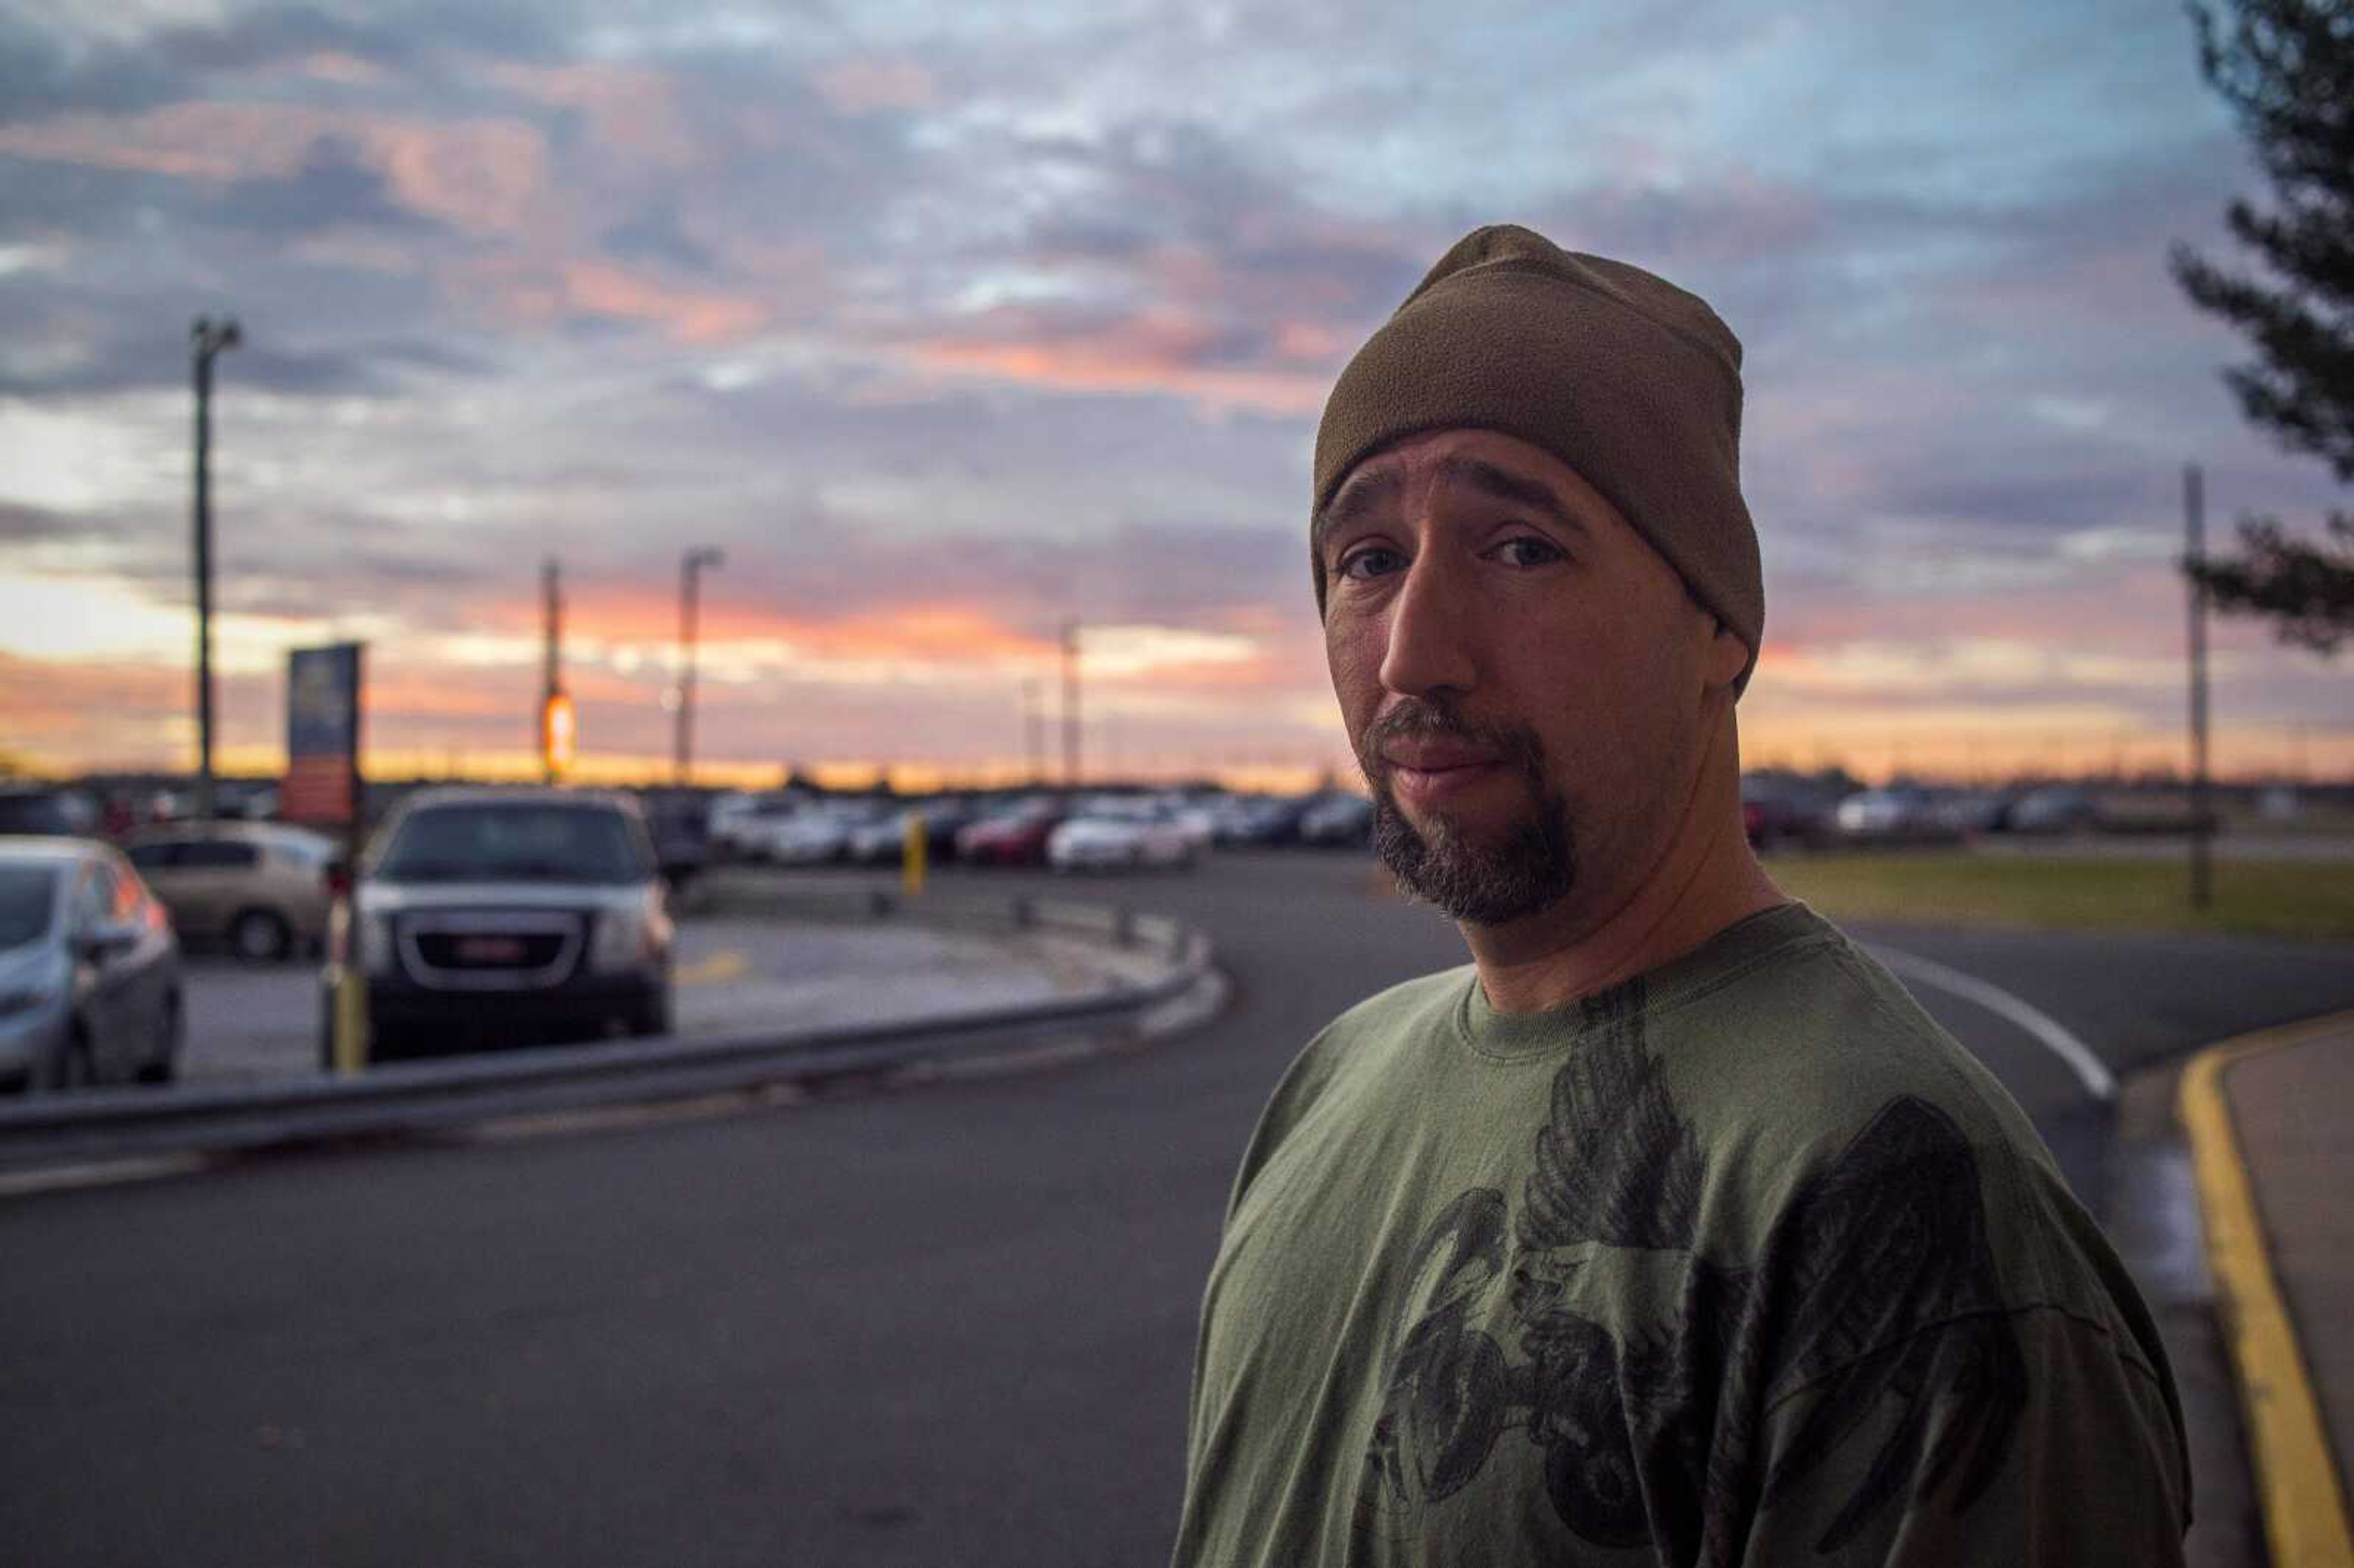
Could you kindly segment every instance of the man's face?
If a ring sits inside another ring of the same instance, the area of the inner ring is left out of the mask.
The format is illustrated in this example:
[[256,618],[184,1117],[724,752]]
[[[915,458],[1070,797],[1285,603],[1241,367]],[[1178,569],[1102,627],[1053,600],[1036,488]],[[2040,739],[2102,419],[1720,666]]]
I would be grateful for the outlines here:
[[1345,723],[1376,801],[1375,846],[1405,889],[1461,921],[1497,927],[1549,910],[1574,890],[1608,908],[1653,872],[1692,798],[1712,682],[1723,688],[1745,657],[1657,553],[1573,470],[1539,448],[1490,431],[1448,430],[1415,438],[1369,458],[1351,472],[1317,524],[1316,547],[1325,573],[1327,657]]

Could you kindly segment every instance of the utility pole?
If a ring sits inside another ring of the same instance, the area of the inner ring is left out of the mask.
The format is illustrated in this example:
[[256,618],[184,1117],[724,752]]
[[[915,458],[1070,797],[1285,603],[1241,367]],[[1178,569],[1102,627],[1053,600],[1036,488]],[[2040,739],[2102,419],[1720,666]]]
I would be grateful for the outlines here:
[[1037,677],[1025,677],[1023,682],[1023,707],[1027,781],[1033,785],[1043,783],[1044,775],[1044,716],[1041,683]]
[[693,708],[695,677],[695,654],[699,572],[705,567],[722,565],[723,553],[714,546],[689,549],[681,560],[680,665],[676,694],[674,783],[682,787],[691,783]]
[[1076,788],[1080,776],[1080,706],[1078,655],[1079,623],[1074,620],[1065,622],[1062,633],[1063,683],[1063,722],[1064,779],[1066,788]]
[[560,753],[568,749],[571,718],[561,683],[562,602],[558,563],[552,556],[544,562],[543,577],[545,669],[543,696],[539,714],[538,736],[546,783],[556,783],[561,764]]
[[2185,467],[2186,556],[2190,584],[2189,634],[2191,787],[2190,900],[2194,909],[2206,910],[2211,904],[2211,832],[2209,794],[2209,709],[2206,637],[2207,591],[2200,571],[2203,567],[2203,475],[2196,463]]
[[215,785],[213,767],[214,699],[211,662],[211,566],[209,487],[210,404],[214,359],[222,352],[239,346],[242,334],[235,318],[223,317],[218,323],[199,315],[190,330],[195,406],[193,526],[197,630],[196,698],[199,747],[196,816],[207,821],[214,815]]

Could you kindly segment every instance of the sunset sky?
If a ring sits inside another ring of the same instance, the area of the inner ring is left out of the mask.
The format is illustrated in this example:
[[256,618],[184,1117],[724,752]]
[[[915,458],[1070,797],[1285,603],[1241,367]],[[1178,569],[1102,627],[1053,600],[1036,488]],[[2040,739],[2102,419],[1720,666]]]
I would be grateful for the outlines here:
[[[1082,620],[1090,768],[1276,775],[1344,763],[1305,566],[1309,455],[1321,399],[1346,356],[1463,230],[1505,219],[1650,268],[1709,298],[1746,344],[1744,483],[1766,558],[1767,646],[1741,714],[1748,762],[2066,772],[2182,760],[2181,466],[2205,464],[2211,536],[2257,509],[2311,530],[2334,499],[2326,471],[2247,430],[2218,375],[2243,345],[2187,302],[2165,268],[2176,238],[2229,260],[2221,208],[2263,188],[2173,0],[1993,0],[1982,5],[373,5],[0,4],[0,753],[46,768],[193,765],[188,323],[233,312],[248,341],[220,361],[214,468],[221,763],[259,772],[280,765],[286,650],[345,638],[368,642],[370,771],[525,768],[540,674],[538,570],[559,557],[586,772],[616,778],[665,763],[681,551],[724,549],[705,585],[696,750],[714,776],[758,779],[787,761],[975,776],[1023,766],[1023,683],[1053,694],[1060,623]],[[2233,621],[2214,639],[2219,767],[2354,774],[2354,674]]]

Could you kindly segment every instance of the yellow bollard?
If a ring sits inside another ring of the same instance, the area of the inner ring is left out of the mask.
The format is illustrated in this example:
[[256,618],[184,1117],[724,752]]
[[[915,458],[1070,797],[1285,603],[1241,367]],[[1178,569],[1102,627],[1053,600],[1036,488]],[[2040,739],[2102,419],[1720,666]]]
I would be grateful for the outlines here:
[[911,899],[921,894],[925,881],[928,839],[924,821],[920,814],[911,811],[907,815],[903,861],[903,893]]
[[367,1020],[365,977],[353,965],[346,963],[339,976],[334,997],[334,1057],[337,1075],[346,1076],[356,1075],[366,1069],[368,1055]]

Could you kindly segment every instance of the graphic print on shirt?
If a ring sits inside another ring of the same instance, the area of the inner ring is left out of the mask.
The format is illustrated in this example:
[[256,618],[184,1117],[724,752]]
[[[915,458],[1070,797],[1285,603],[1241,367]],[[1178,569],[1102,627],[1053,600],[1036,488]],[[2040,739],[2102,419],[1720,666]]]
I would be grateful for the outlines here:
[[[1695,1252],[1706,1166],[1698,1138],[1670,1094],[1662,1064],[1645,1045],[1643,991],[1638,981],[1586,1004],[1591,1038],[1556,1075],[1516,1219],[1501,1190],[1470,1188],[1436,1216],[1407,1262],[1408,1289],[1394,1332],[1384,1402],[1367,1455],[1355,1520],[1358,1532],[1406,1542],[1496,1458],[1529,1467],[1556,1518],[1594,1545],[1626,1549],[1653,1543],[1680,1563],[1732,1561],[1749,1516],[1787,1503],[1851,1443],[1863,1450],[1841,1467],[1840,1507],[1814,1544],[1833,1552],[1893,1509],[1967,1509],[1986,1491],[2004,1458],[2027,1401],[2025,1365],[1999,1291],[1987,1239],[1977,1160],[1960,1129],[1937,1107],[1914,1097],[1894,1097],[1789,1203],[1760,1261],[1723,1266]],[[1748,1437],[1769,1404],[1785,1398],[1804,1414],[1762,1475],[1749,1461]],[[1606,1326],[1615,1282],[1639,1276],[1658,1282],[1659,1321]]]

